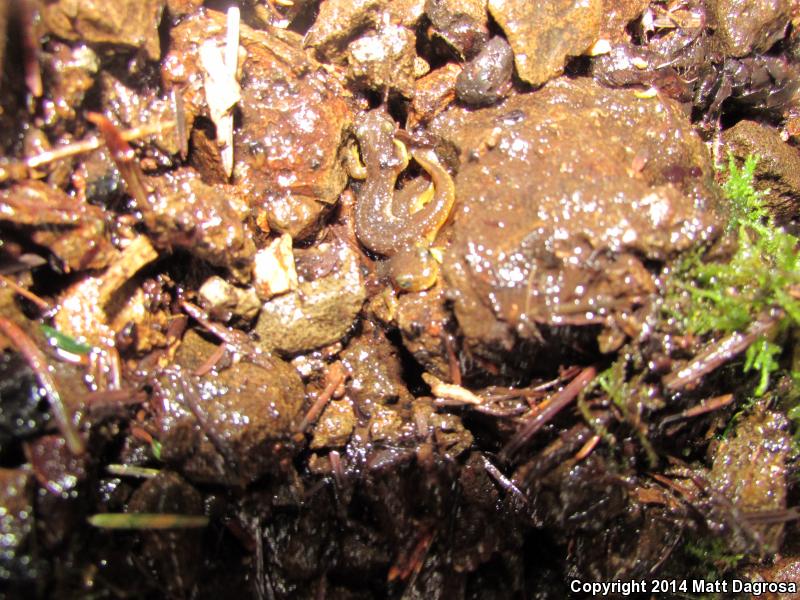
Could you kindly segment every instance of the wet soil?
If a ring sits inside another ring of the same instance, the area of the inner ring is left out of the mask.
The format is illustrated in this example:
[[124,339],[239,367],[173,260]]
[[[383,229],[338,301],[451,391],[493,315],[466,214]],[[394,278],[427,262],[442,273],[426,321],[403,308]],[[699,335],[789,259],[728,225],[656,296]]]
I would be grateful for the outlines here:
[[800,6],[791,0],[588,1],[452,0],[141,1],[17,0],[0,5],[0,596],[12,598],[581,598],[574,581],[800,581],[797,511],[796,390],[788,374],[800,364],[797,331],[774,332],[782,369],[763,398],[753,399],[758,376],[742,373],[742,357],[731,356],[673,386],[696,357],[711,353],[722,336],[688,334],[664,305],[669,277],[686,256],[724,257],[731,254],[730,203],[720,187],[724,159],[759,155],[755,184],[776,223],[796,233],[800,219],[800,38]]

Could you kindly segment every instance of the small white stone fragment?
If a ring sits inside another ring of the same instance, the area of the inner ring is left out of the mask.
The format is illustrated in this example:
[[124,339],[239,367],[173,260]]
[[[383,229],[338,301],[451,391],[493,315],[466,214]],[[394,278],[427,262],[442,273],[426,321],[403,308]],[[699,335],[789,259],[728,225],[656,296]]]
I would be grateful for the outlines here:
[[290,235],[284,234],[279,238],[273,240],[268,246],[257,252],[255,256],[253,278],[256,291],[260,298],[265,301],[277,295],[298,289],[298,281],[292,249],[292,239]]
[[215,319],[226,322],[235,316],[247,321],[253,319],[258,313],[261,306],[260,301],[253,288],[242,289],[231,284],[218,276],[212,276],[203,283],[198,292],[201,306]]
[[601,38],[596,41],[588,50],[587,55],[593,57],[598,56],[610,53],[612,48],[610,41],[607,39]]

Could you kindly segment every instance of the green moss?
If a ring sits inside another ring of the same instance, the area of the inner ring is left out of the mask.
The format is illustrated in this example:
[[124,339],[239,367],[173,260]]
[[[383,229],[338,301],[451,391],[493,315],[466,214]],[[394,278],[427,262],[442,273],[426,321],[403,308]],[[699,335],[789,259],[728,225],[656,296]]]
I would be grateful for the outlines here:
[[[706,581],[720,581],[734,572],[736,568],[745,558],[744,554],[732,552],[723,538],[717,537],[698,538],[684,544],[684,552],[688,555],[686,563],[689,567],[689,579],[702,579]],[[699,600],[714,600],[730,596],[713,593],[693,596]]]
[[[690,254],[679,263],[670,282],[666,304],[673,317],[677,317],[687,331],[697,335],[712,334],[719,336],[746,330],[748,326],[761,316],[778,311],[777,336],[800,323],[800,255],[797,238],[775,225],[763,202],[764,193],[759,192],[752,186],[757,159],[749,157],[740,168],[730,156],[723,188],[730,203],[729,234],[736,237],[736,250],[727,262],[706,261],[700,252]],[[768,391],[771,374],[778,370],[781,347],[770,339],[761,337],[746,350],[744,372],[756,371],[759,377],[753,394],[760,397]]]

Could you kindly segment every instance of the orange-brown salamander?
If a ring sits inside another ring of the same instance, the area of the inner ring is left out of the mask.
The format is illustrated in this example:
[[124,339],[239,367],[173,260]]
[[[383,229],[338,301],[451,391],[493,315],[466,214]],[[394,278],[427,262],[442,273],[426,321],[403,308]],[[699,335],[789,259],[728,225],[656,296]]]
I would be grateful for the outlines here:
[[355,209],[355,230],[359,241],[371,251],[389,257],[389,273],[395,285],[402,291],[419,291],[431,287],[436,281],[438,268],[429,248],[449,216],[455,200],[455,188],[452,179],[430,148],[412,148],[411,156],[431,177],[433,188],[432,198],[420,208],[420,196],[428,195],[427,190],[417,194],[395,194],[395,182],[410,161],[406,146],[395,138],[396,125],[382,109],[367,112],[356,132],[366,172],[366,178],[359,193]]

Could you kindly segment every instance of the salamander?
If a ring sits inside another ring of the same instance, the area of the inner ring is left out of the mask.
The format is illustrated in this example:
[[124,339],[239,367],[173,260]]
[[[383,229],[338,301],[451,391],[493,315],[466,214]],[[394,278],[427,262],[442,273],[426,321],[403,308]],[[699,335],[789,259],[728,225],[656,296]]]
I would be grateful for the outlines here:
[[[433,188],[432,194],[428,190],[413,194],[395,193],[396,180],[409,164],[409,154],[405,145],[395,138],[396,125],[382,109],[376,109],[367,113],[356,132],[366,173],[355,207],[355,228],[358,239],[368,249],[389,258],[388,271],[395,285],[402,291],[417,291],[431,287],[435,282],[438,271],[436,264],[428,249],[447,220],[455,200],[455,187],[452,179],[431,148],[411,148],[411,156],[430,176]],[[430,200],[421,207],[420,195],[433,195]]]

